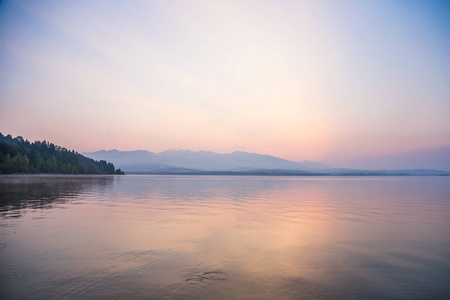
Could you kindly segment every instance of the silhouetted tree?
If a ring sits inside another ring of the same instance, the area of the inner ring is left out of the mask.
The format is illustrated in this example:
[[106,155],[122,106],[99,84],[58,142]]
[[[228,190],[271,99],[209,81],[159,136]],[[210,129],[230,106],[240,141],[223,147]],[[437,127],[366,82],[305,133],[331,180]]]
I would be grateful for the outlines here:
[[114,165],[103,160],[99,162],[83,156],[74,150],[69,150],[63,147],[55,145],[44,140],[43,142],[37,141],[31,143],[20,136],[15,138],[10,135],[5,136],[0,133],[0,174],[21,173],[53,173],[76,174],[124,174],[121,170],[115,170]]

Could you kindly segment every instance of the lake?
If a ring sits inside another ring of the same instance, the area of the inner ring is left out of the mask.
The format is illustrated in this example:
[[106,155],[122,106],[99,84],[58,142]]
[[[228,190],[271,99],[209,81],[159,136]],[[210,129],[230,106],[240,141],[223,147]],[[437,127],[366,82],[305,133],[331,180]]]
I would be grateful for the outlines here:
[[0,176],[0,299],[96,299],[100,298],[131,299],[450,299],[450,177],[295,177],[209,176],[127,176]]

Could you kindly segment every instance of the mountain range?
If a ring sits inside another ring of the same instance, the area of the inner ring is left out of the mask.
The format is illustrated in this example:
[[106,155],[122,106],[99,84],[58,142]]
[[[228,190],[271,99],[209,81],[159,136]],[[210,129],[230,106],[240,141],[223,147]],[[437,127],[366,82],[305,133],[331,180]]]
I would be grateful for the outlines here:
[[83,153],[87,156],[96,159],[106,159],[113,162],[122,169],[129,172],[151,172],[169,169],[180,169],[206,171],[245,171],[259,169],[275,169],[298,170],[314,170],[318,168],[326,168],[328,167],[320,163],[306,162],[303,164],[268,155],[264,155],[237,151],[227,154],[220,154],[208,151],[175,150],[171,149],[163,152],[157,153],[144,150],[128,151],[123,151],[113,150],[107,151],[103,150],[95,152]]
[[109,161],[129,174],[218,174],[259,175],[450,175],[450,172],[424,169],[404,170],[367,170],[340,168],[333,168],[322,163],[309,161],[295,162],[269,155],[265,155],[240,151],[224,154],[207,151],[178,150],[172,149],[162,152],[156,153],[145,150],[125,151],[114,150],[103,150],[92,152],[86,152],[82,155],[98,160],[104,160]]

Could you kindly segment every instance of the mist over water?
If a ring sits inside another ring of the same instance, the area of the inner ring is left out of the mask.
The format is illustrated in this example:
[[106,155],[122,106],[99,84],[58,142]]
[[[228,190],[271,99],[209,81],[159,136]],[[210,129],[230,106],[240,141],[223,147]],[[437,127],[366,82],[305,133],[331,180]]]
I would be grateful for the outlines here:
[[0,176],[0,295],[2,299],[46,298],[91,299],[103,298],[200,299],[445,299],[450,293],[450,177],[293,177],[207,176],[128,176]]

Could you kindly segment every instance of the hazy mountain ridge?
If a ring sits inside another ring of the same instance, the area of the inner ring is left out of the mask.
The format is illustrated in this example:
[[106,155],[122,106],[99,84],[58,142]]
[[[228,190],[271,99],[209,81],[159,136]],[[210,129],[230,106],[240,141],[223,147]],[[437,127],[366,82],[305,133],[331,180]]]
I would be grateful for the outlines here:
[[107,151],[103,150],[95,152],[83,153],[87,156],[93,158],[107,158],[126,171],[153,171],[158,169],[171,168],[181,168],[204,171],[222,171],[264,169],[309,170],[312,169],[298,163],[269,155],[264,155],[237,151],[227,154],[220,154],[208,151],[174,150],[173,149],[158,153],[143,150],[129,151],[119,151],[114,149]]
[[88,152],[83,154],[94,159],[111,161],[127,173],[148,174],[196,174],[265,175],[363,175],[377,175],[381,176],[398,175],[450,175],[450,172],[445,171],[424,169],[400,170],[371,170],[344,168],[333,168],[321,163],[308,161],[300,162],[294,162],[273,156],[237,151],[231,153],[223,154],[207,151],[176,150],[172,149],[157,153],[145,150],[127,151],[119,151],[115,149],[108,151],[104,150],[93,152]]
[[331,167],[327,165],[319,162],[314,162],[306,160],[307,161],[298,162],[296,162],[304,167],[312,169],[326,169]]

